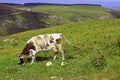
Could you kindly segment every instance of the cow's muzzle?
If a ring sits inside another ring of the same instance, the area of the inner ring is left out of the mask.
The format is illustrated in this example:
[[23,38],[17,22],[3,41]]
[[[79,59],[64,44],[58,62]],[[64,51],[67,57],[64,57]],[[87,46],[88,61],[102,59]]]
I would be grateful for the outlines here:
[[24,65],[22,64],[26,64],[25,63],[24,59],[20,58],[20,63],[18,64]]
[[19,55],[20,59],[20,63],[18,64],[23,65],[24,65],[26,61],[25,57],[20,57]]

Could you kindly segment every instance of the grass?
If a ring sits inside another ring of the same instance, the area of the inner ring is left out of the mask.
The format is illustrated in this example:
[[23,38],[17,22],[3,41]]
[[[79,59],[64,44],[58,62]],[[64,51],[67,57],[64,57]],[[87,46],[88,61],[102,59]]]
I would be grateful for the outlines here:
[[72,17],[75,16],[76,16],[82,20],[94,19],[95,21],[98,17],[103,16],[108,16],[112,18],[112,16],[109,12],[110,10],[109,9],[97,6],[88,6],[84,5],[86,6],[81,5],[73,6],[49,6],[45,5],[47,6],[40,6],[34,7],[33,6],[32,11],[37,12],[42,12],[56,15],[61,16],[65,19],[71,21],[72,21]]
[[[120,78],[120,54],[120,49],[117,44],[117,39],[120,34],[119,32],[120,30],[120,20],[105,20],[101,21],[90,21],[77,23],[73,23],[59,26],[55,27],[52,27],[44,29],[28,31],[21,33],[13,34],[15,35],[6,36],[0,39],[0,56],[1,54],[0,61],[0,80],[47,80],[51,80],[51,77],[56,77],[56,78],[52,80],[61,80],[59,79],[68,80],[119,80]],[[47,52],[41,52],[36,55],[37,59],[37,62],[31,65],[29,61],[32,58],[28,57],[28,62],[25,66],[18,65],[19,61],[18,55],[22,50],[27,40],[32,37],[40,34],[51,33],[58,33],[58,32],[64,34],[68,40],[72,42],[75,45],[79,46],[82,49],[80,50],[73,48],[66,43],[64,39],[63,40],[63,48],[66,54],[65,55],[65,62],[68,63],[64,66],[60,66],[61,62],[61,55],[59,55],[57,59],[55,61],[52,59],[53,55],[53,51]],[[45,66],[48,61],[52,61],[53,65],[49,67]],[[104,58],[101,57],[104,56]]]

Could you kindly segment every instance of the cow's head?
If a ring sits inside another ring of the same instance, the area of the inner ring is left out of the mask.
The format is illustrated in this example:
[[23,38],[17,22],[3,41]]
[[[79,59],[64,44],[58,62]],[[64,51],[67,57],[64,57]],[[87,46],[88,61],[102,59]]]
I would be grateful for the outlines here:
[[29,56],[29,50],[33,48],[34,48],[33,43],[29,42],[31,43],[27,43],[24,48],[22,52],[21,52],[19,56],[20,60],[20,64],[23,65],[26,63],[26,58],[28,54]]
[[20,64],[23,65],[26,63],[26,55],[24,55],[20,54],[19,56],[20,60]]

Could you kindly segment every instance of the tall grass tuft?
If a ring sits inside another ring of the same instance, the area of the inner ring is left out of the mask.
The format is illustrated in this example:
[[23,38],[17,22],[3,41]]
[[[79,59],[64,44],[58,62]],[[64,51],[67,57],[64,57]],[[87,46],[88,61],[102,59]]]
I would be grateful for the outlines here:
[[93,58],[95,59],[93,59],[91,64],[93,65],[95,69],[100,70],[105,69],[105,67],[107,67],[106,57],[104,55],[100,55],[96,57]]
[[120,48],[120,35],[117,40],[117,44]]

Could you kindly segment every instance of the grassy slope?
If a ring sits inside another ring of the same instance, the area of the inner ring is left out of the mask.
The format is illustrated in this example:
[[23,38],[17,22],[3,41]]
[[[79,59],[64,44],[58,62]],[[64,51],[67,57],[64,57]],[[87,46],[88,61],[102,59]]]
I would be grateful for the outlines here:
[[[120,32],[120,20],[106,20],[104,21],[92,21],[77,23],[73,23],[56,27],[54,27],[38,30],[29,31],[9,36],[4,37],[0,39],[0,80],[11,80],[9,79],[16,80],[50,80],[51,75],[52,76],[57,76],[57,79],[54,80],[57,80],[61,79],[68,80],[81,80],[79,79],[86,80],[103,80],[101,79],[110,80],[119,80],[120,78],[120,51],[119,47],[116,44],[116,40],[118,36],[119,34],[120,36],[119,30]],[[37,62],[31,65],[29,63],[23,66],[18,65],[19,60],[18,55],[19,52],[21,52],[24,46],[26,41],[31,37],[36,35],[48,33],[57,33],[55,32],[59,32],[64,34],[67,38],[70,41],[76,45],[82,48],[82,50],[80,50],[74,49],[67,44],[66,44],[64,39],[63,41],[63,47],[65,51],[66,55],[66,60],[64,60],[68,63],[66,65],[61,67],[60,65],[61,59],[61,55],[59,55],[57,60],[51,60],[53,59],[48,57],[52,57],[54,57],[53,56],[52,52],[49,52],[37,54]],[[95,68],[96,64],[94,64],[101,55],[105,55],[105,59],[100,62],[98,62],[98,66],[96,67]],[[52,61],[53,65],[49,67],[45,67],[47,66],[45,65],[48,61]],[[8,39],[7,43],[3,40]]]
[[107,12],[111,10],[108,9],[103,7],[95,6],[85,6],[87,5],[83,6],[78,5],[76,6],[40,6],[34,7],[33,6],[32,11],[38,12],[42,12],[49,13],[61,16],[66,19],[70,21],[72,17],[72,16],[76,16],[80,18],[81,20],[96,19],[101,16],[108,16],[112,17],[110,13]]
[[[77,5],[79,6],[51,6],[53,5],[49,6],[41,6],[33,7],[30,9],[34,12],[26,12],[24,13],[11,16],[2,16],[2,15],[6,15],[11,13],[18,12],[22,10],[23,10],[27,11],[27,7],[12,7],[4,5],[0,5],[0,14],[2,14],[0,17],[0,36],[2,36],[19,32],[32,29],[36,29],[45,27],[64,24],[76,21],[79,21],[79,18],[81,21],[88,20],[96,20],[109,18],[113,18],[113,16],[108,12],[110,11],[109,9],[97,6],[86,6],[88,5],[83,6]],[[45,15],[41,16],[43,12],[43,14]],[[41,14],[37,13],[40,12]],[[74,20],[73,18],[74,16]],[[35,28],[34,26],[35,24]]]

